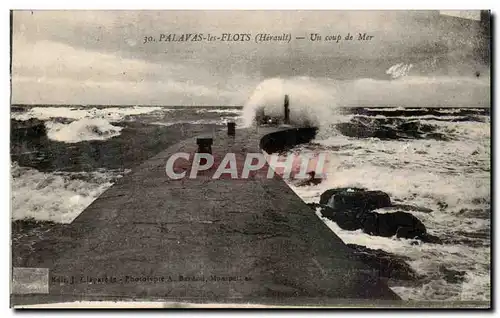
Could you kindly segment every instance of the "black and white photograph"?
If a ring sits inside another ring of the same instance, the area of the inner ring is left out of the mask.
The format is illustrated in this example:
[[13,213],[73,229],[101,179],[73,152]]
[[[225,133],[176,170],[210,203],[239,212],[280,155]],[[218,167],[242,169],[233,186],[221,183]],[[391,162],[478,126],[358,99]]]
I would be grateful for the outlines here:
[[15,309],[38,308],[465,308],[488,309],[492,308],[492,180],[491,167],[492,49],[491,10],[467,10],[10,10],[10,306]]

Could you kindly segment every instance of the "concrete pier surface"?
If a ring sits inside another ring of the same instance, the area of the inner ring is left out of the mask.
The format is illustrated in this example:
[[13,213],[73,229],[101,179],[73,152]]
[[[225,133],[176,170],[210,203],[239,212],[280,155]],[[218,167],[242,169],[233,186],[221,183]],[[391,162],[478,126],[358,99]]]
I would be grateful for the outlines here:
[[[399,302],[399,297],[393,293],[374,271],[356,259],[351,251],[279,177],[268,179],[262,169],[249,179],[212,178],[215,168],[198,175],[196,179],[184,178],[176,181],[166,176],[165,167],[167,160],[172,154],[180,152],[195,153],[197,148],[196,138],[190,138],[167,149],[134,169],[105,192],[70,224],[75,233],[74,245],[51,259],[44,260],[40,267],[49,269],[49,294],[13,295],[11,299],[12,305],[89,300],[116,300],[182,302],[191,303],[242,303],[247,304],[332,306],[365,300]],[[243,163],[246,153],[259,153],[262,147],[274,150],[307,139],[311,131],[287,130],[280,128],[260,127],[236,130],[236,136],[228,136],[226,131],[216,132],[211,150],[216,158],[222,158],[227,153],[236,153],[238,165]]]

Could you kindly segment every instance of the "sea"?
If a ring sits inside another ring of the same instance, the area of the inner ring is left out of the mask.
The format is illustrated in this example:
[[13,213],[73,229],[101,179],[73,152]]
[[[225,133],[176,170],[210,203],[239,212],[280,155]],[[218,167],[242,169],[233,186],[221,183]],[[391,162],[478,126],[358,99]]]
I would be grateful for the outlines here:
[[[316,215],[338,236],[346,243],[353,243],[407,257],[411,267],[424,278],[413,284],[391,284],[392,290],[405,300],[490,300],[491,225],[491,132],[489,108],[423,106],[417,107],[399,107],[379,105],[375,107],[341,107],[319,104],[315,109],[327,109],[320,116],[309,108],[295,105],[291,96],[291,117],[293,125],[312,124],[319,126],[318,135],[310,143],[296,146],[289,153],[328,153],[326,176],[320,184],[308,186],[298,185],[292,180],[284,180],[306,202],[318,202],[320,194],[327,189],[342,187],[359,187],[387,192],[393,202],[426,208],[409,211],[424,223],[430,233],[442,239],[444,244],[423,243],[401,238],[371,236],[362,232],[341,230],[334,222]],[[133,168],[170,145],[197,133],[224,129],[227,121],[235,121],[238,128],[250,126],[257,106],[251,102],[241,107],[116,106],[61,105],[16,105],[11,108],[11,220],[33,219],[68,224],[102,193]],[[453,281],[445,278],[448,269],[466,273],[462,280]],[[282,100],[264,109],[270,114],[281,112]],[[42,131],[28,129],[35,126],[42,127]]]

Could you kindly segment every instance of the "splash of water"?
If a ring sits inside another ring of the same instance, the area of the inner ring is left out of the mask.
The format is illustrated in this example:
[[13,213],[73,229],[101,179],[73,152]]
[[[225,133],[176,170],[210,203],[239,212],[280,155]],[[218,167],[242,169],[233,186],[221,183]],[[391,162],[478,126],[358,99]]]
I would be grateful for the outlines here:
[[438,77],[418,76],[407,76],[412,65],[396,65],[389,69],[393,75],[406,75],[393,80],[382,80],[367,78],[351,80],[338,80],[327,78],[300,77],[267,79],[259,83],[245,105],[243,111],[244,125],[247,127],[253,125],[257,111],[263,110],[265,115],[283,118],[284,110],[284,97],[287,93],[290,98],[290,120],[293,125],[313,125],[322,128],[335,124],[341,107],[408,107],[412,108],[429,107],[490,107],[490,86],[489,79],[479,79],[471,77],[442,76]]
[[324,79],[312,79],[308,77],[298,77],[290,79],[274,78],[265,80],[258,85],[252,95],[244,106],[243,113],[244,125],[248,127],[254,123],[255,115],[258,110],[263,110],[265,115],[275,117],[283,117],[284,111],[284,97],[287,93],[290,97],[290,123],[300,125],[308,124],[316,126],[321,126],[334,118],[336,111],[336,86],[334,80]]

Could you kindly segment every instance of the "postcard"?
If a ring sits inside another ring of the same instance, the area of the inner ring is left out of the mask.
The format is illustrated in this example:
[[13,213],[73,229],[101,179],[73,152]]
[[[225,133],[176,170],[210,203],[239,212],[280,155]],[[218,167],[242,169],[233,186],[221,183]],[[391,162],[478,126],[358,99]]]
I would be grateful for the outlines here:
[[154,10],[142,11],[12,10],[11,15],[11,117],[10,121],[11,195],[11,308],[196,308],[200,307],[249,308],[491,308],[491,11],[340,11],[240,10],[210,11]]

